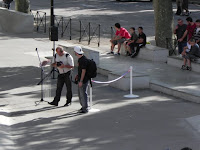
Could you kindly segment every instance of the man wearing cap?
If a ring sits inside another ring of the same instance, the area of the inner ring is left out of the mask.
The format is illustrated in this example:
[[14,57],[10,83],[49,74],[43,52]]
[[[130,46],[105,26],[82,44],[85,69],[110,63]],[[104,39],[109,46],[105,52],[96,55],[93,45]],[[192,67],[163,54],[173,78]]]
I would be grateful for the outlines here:
[[52,64],[52,66],[58,69],[59,73],[58,77],[57,82],[56,96],[55,96],[53,101],[48,103],[51,105],[59,106],[58,105],[58,104],[60,100],[62,90],[64,83],[66,86],[67,92],[66,97],[67,101],[65,105],[63,106],[67,106],[71,105],[72,93],[71,75],[71,71],[74,67],[74,63],[73,58],[71,55],[64,51],[62,47],[57,47],[56,50],[57,53],[55,55],[55,63]]
[[78,58],[78,75],[76,77],[76,81],[78,81],[78,94],[80,103],[82,107],[79,112],[82,113],[87,113],[88,111],[88,97],[87,90],[89,78],[86,75],[86,71],[88,64],[88,59],[82,54],[85,52],[83,52],[81,47],[79,46],[75,46],[74,49],[75,54]]

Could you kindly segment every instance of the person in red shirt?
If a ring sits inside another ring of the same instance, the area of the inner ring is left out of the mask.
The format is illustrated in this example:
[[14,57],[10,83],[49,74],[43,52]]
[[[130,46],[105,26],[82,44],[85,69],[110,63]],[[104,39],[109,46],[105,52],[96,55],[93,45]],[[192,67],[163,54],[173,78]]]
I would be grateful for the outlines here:
[[121,27],[122,26],[118,23],[115,24],[116,33],[113,39],[110,40],[111,44],[111,52],[107,53],[110,54],[114,54],[114,51],[113,53],[115,45],[118,45],[118,50],[117,55],[120,55],[120,52],[121,46],[124,42],[126,39],[130,39],[131,37],[131,36],[127,30],[125,28]]
[[187,17],[189,18],[186,18],[186,20],[188,24],[185,33],[184,31],[184,36],[183,34],[182,38],[181,38],[177,41],[182,42],[185,37],[187,36],[187,41],[188,41],[193,37],[195,29],[196,29],[196,25],[193,21],[191,17]]

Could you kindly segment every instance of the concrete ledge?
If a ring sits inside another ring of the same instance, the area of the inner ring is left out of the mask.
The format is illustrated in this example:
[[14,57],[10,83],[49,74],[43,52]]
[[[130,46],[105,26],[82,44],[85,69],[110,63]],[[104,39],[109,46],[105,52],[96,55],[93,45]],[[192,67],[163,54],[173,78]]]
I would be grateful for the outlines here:
[[[149,76],[144,74],[140,73],[133,72],[133,82],[132,80],[133,89],[144,89],[149,88]],[[108,84],[112,87],[113,87],[126,91],[130,90],[130,74],[127,74],[126,76],[119,80],[110,84]],[[108,74],[108,81],[113,80],[121,76],[124,72],[112,72]]]
[[200,133],[200,115],[198,115],[196,116],[190,117],[185,119],[191,126],[193,129]]
[[[149,60],[155,62],[167,62],[167,58],[169,54],[169,50],[164,48],[159,47],[148,44],[145,47],[141,48],[139,53],[137,57],[138,58],[146,60]],[[121,54],[124,55],[125,55],[125,51],[123,47],[121,50]]]
[[[84,52],[84,55],[89,59],[93,59],[96,63],[97,67],[99,64],[99,52],[93,50],[87,49],[83,47],[82,48]],[[66,52],[68,52],[74,59],[75,66],[79,66],[77,65],[78,59],[75,55],[74,51],[74,47],[73,46],[69,46],[61,44],[58,46],[62,46]]]
[[[181,57],[174,56],[170,56],[169,58],[168,56],[167,63],[167,64],[175,67],[181,68],[181,67],[183,64],[183,58]],[[199,60],[195,62],[191,62],[192,70],[192,71],[200,73],[200,60]]]
[[14,10],[9,10],[4,8],[0,8],[0,32],[17,33],[32,33],[34,28],[34,17],[32,15],[19,12],[13,11]]
[[159,85],[154,83],[150,83],[150,89],[154,90],[155,91],[161,92],[165,94],[169,95],[182,99],[189,101],[195,102],[196,103],[200,103],[200,97],[198,96],[196,96],[192,94],[178,90],[179,89],[174,89],[171,87],[172,88],[165,86]]

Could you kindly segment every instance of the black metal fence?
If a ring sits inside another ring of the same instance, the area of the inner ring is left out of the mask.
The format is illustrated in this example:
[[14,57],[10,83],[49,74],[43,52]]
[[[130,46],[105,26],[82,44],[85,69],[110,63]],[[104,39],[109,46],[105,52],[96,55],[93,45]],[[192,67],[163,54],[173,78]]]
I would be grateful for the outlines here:
[[34,27],[35,27],[37,32],[42,31],[45,33],[46,33],[47,26],[47,22],[46,13],[47,12],[37,11],[30,10],[30,12],[34,17]]
[[[85,39],[88,43],[88,45],[90,45],[92,41],[97,42],[98,46],[100,46],[101,30],[101,26],[102,25],[89,22],[84,24],[82,21],[73,20],[70,18],[66,18],[62,16],[55,15],[55,26],[59,27],[58,28],[58,31],[61,38],[68,37],[69,37],[70,40],[78,38],[79,42],[85,41]],[[36,32],[42,32],[46,33],[47,29],[47,26],[50,27],[49,20],[47,24],[47,17],[45,12],[39,11],[32,11],[31,9],[31,13],[34,17],[34,25]],[[79,24],[79,26],[75,26],[78,24]],[[73,39],[72,37],[73,34]],[[73,31],[72,29],[73,27]]]
[[60,32],[61,37],[64,37],[65,33],[68,37],[68,34],[71,41],[72,39],[72,20],[71,18],[67,20],[67,19],[61,16],[55,16],[55,24],[58,28],[59,34]]
[[100,45],[100,31],[101,33],[100,28],[101,27],[99,23],[94,29],[94,27],[90,21],[86,26],[85,26],[83,22],[81,21],[79,21],[80,25],[80,30],[79,28],[80,35],[79,42],[80,42],[86,38],[88,42],[88,45],[90,45],[91,40],[94,39],[95,39],[98,44],[99,47]]

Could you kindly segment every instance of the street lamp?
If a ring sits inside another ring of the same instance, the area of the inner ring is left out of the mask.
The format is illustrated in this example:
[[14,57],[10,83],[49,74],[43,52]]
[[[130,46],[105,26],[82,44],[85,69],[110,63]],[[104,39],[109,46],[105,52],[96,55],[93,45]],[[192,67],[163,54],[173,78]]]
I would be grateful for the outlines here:
[[[52,42],[53,40],[53,49],[52,47],[53,53],[53,60],[54,62],[55,50],[55,41],[58,41],[58,27],[55,26],[55,22],[54,9],[54,0],[51,0],[51,11],[50,9],[51,13],[51,25],[49,29],[49,38]],[[55,77],[55,73],[53,70],[53,80]],[[53,69],[54,71],[54,68]]]

